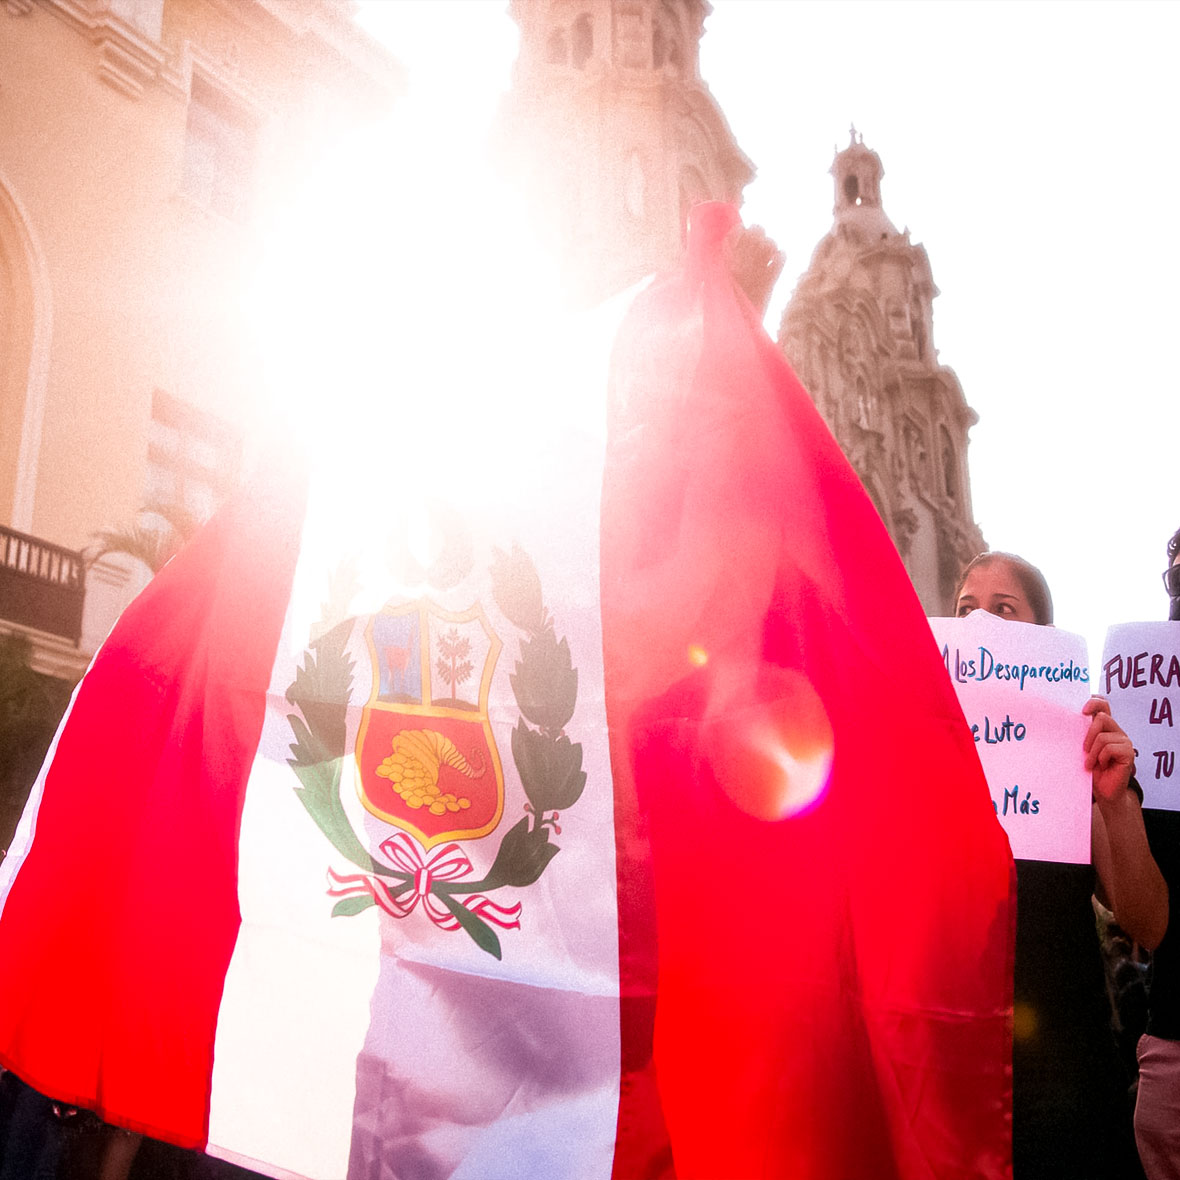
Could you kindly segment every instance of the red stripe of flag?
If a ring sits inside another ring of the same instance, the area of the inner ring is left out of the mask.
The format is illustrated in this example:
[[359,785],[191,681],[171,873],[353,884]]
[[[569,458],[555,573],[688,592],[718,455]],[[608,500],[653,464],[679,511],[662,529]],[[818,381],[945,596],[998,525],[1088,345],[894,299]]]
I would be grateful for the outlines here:
[[[607,698],[616,794],[624,1051],[616,1177],[940,1178],[1009,1176],[1009,1040],[1012,944],[1011,862],[968,732],[916,597],[876,511],[804,391],[733,286],[724,261],[724,240],[737,218],[727,205],[696,209],[687,266],[638,298],[616,348],[602,528],[602,596]],[[783,808],[784,750],[813,759],[827,743],[833,752],[830,779],[814,806]]]
[[0,1043],[3,1063],[46,1094],[96,1110],[108,1121],[187,1146],[205,1143],[216,1012],[240,920],[237,896],[237,838],[245,787],[261,731],[269,679],[292,582],[303,512],[303,496],[279,473],[230,504],[157,576],[121,617],[81,684],[47,773],[32,846],[12,885],[0,924]]

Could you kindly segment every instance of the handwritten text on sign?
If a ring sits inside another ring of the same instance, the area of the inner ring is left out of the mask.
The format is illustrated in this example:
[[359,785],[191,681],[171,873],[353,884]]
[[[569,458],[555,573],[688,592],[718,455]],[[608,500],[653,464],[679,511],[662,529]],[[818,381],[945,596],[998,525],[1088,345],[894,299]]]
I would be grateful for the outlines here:
[[1004,620],[980,610],[963,619],[933,618],[930,623],[973,736],[997,814],[1016,858],[1073,863],[1090,863],[1091,778],[1084,768],[1083,742],[1088,724],[1080,709],[1091,694],[1085,639],[1056,629]]
[[1144,790],[1144,807],[1180,811],[1180,769],[1176,753],[1180,752],[1180,732],[1176,725],[1176,714],[1180,712],[1180,622],[1149,622],[1117,624],[1108,629],[1104,646],[1099,690],[1111,699],[1112,713],[1129,735],[1136,749],[1136,777]]

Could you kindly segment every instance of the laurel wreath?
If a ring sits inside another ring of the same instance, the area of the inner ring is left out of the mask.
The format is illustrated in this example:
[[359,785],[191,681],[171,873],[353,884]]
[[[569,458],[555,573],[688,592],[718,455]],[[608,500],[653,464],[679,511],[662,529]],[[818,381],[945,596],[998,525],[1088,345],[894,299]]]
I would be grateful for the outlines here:
[[[486,876],[474,881],[433,879],[429,890],[482,950],[501,959],[500,938],[489,924],[463,904],[462,897],[507,888],[522,888],[535,884],[559,850],[550,834],[560,835],[559,816],[577,802],[586,786],[582,746],[564,733],[576,706],[578,679],[566,638],[557,639],[554,623],[543,601],[541,586],[534,563],[517,544],[509,553],[494,549],[490,572],[494,598],[503,615],[523,633],[514,672],[508,677],[521,715],[510,737],[513,757],[526,798],[526,815],[504,834]],[[285,697],[300,712],[287,715],[294,737],[288,762],[299,779],[296,796],[338,853],[359,868],[391,882],[394,896],[414,889],[413,875],[376,860],[359,840],[345,812],[340,787],[347,743],[346,720],[355,663],[345,650],[355,619],[344,615],[353,591],[350,571],[342,568],[334,579],[323,616]],[[344,898],[333,907],[333,916],[352,916],[375,904],[369,895]]]

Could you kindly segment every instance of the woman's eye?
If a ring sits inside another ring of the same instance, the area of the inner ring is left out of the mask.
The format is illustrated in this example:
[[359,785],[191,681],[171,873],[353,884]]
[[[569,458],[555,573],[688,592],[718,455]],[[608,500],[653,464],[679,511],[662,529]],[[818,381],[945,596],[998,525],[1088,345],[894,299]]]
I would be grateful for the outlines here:
[[957,611],[957,617],[962,618],[966,617],[971,612],[972,608],[966,604],[959,604]]
[[995,611],[996,614],[1003,616],[1014,614],[1014,609],[1011,604],[1006,602],[998,604]]

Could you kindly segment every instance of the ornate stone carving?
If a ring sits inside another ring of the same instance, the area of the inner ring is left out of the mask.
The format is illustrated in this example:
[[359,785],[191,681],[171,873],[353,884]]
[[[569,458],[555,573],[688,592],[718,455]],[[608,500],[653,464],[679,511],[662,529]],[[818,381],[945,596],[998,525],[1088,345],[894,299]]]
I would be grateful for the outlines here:
[[[495,133],[507,168],[529,200],[540,235],[561,260],[564,283],[577,300],[591,301],[624,288],[646,274],[675,265],[683,250],[683,221],[692,203],[707,199],[737,201],[754,170],[738,147],[718,105],[699,77],[699,42],[706,0],[581,0],[575,5],[556,0],[512,0],[510,10],[522,33],[511,87],[499,109]],[[592,55],[579,65],[575,42],[579,20],[592,32]],[[586,194],[582,209],[574,210],[573,194]]]
[[923,430],[908,417],[904,422],[903,431],[905,443],[905,455],[903,461],[908,474],[909,483],[916,494],[929,494],[930,473],[928,452]]
[[893,527],[891,531],[894,541],[903,560],[907,559],[911,553],[913,540],[919,528],[919,522],[916,514],[911,507],[902,507],[894,511],[892,521]]
[[[102,8],[85,0],[42,0],[46,7],[89,40],[95,47],[98,60],[96,72],[102,80],[130,98],[140,98],[146,86],[160,77],[165,67],[167,53],[158,38],[158,17],[163,4],[109,1]],[[23,6],[25,0],[2,0],[8,9]]]
[[98,76],[117,90],[132,98],[138,98],[164,65],[164,54],[160,48],[126,30],[107,25],[97,38],[99,63]]
[[[835,193],[833,227],[819,244],[782,318],[778,342],[788,358],[807,363],[806,342],[822,339],[836,342],[832,366],[806,364],[813,397],[855,469],[891,506],[886,521],[927,611],[946,610],[947,585],[961,563],[982,547],[982,537],[972,518],[966,463],[967,428],[976,421],[951,370],[940,364],[930,338],[930,300],[936,293],[925,249],[896,228],[883,211],[880,195],[881,161],[854,131],[849,147],[837,152],[832,168]],[[934,424],[945,423],[946,437]]]

